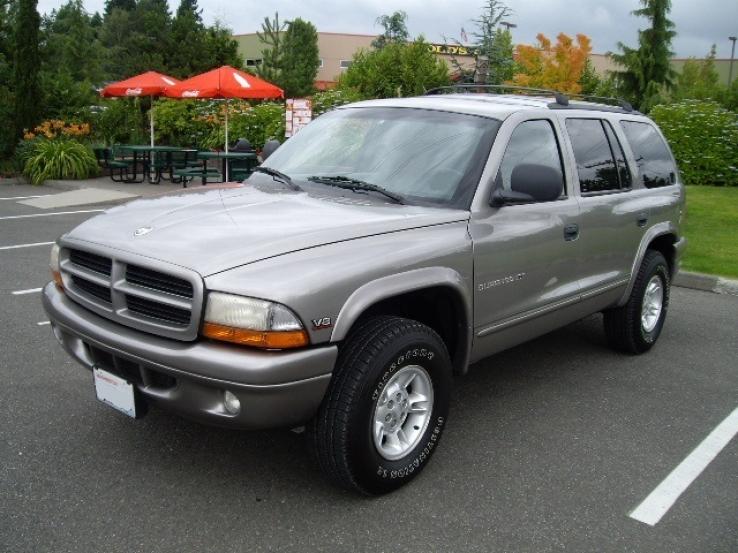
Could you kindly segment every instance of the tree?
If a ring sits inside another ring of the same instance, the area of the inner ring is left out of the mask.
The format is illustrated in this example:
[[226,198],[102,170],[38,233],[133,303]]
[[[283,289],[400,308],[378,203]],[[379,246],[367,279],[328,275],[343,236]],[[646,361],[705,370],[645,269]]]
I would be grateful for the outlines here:
[[508,29],[503,29],[499,26],[503,19],[512,15],[512,11],[501,0],[487,0],[482,13],[478,19],[473,20],[477,27],[473,34],[478,53],[478,57],[483,56],[487,59],[486,75],[477,75],[475,69],[475,74],[471,75],[471,80],[486,84],[499,85],[513,78],[515,63],[513,57],[514,50],[512,42],[512,36]]
[[598,95],[597,92],[601,86],[602,80],[596,72],[590,59],[588,57],[585,61],[584,67],[581,74],[578,82],[580,86],[582,94],[589,95]]
[[207,54],[207,65],[201,70],[204,71],[225,65],[229,65],[238,68],[244,67],[244,60],[238,50],[238,42],[234,40],[232,30],[224,26],[217,20],[214,25],[207,28],[204,39],[204,50]]
[[172,48],[167,60],[168,71],[174,76],[183,78],[205,70],[204,66],[208,65],[207,60],[207,53],[204,48],[205,30],[201,17],[201,13],[196,0],[181,0],[175,16],[172,22],[171,43]]
[[280,66],[282,50],[281,36],[286,27],[286,23],[280,23],[278,12],[275,12],[275,16],[273,20],[265,18],[262,24],[262,32],[257,32],[257,36],[264,47],[262,51],[262,63],[256,69],[258,75],[269,82],[278,82],[280,73]]
[[406,43],[409,39],[409,34],[406,23],[407,19],[407,14],[403,11],[396,11],[390,15],[383,15],[377,18],[376,23],[384,28],[384,33],[378,36],[372,43],[372,47],[376,49],[380,49],[391,43]]
[[135,10],[136,6],[136,0],[106,0],[104,10],[104,18],[106,18],[112,14],[113,10],[118,9],[129,12]]
[[550,40],[543,34],[537,34],[537,46],[523,45],[518,46],[518,64],[521,71],[514,75],[512,82],[516,85],[530,87],[551,89],[563,92],[580,93],[582,89],[580,80],[585,69],[589,54],[591,50],[590,40],[586,35],[578,34],[576,38],[576,44],[567,34],[561,33],[557,36],[557,43],[553,47]]
[[698,60],[691,58],[687,60],[677,78],[676,84],[673,95],[675,99],[715,99],[720,98],[724,88],[719,84],[719,75],[715,67],[716,47],[713,45],[709,54],[704,60]]
[[651,26],[638,32],[638,47],[634,49],[618,42],[618,48],[623,52],[619,54],[610,53],[610,57],[625,69],[614,72],[619,78],[623,92],[633,105],[644,111],[659,103],[662,90],[673,88],[675,75],[670,63],[672,55],[671,43],[676,34],[673,23],[667,16],[671,8],[671,0],[640,0],[643,8],[633,11],[632,15],[648,18]]
[[69,0],[59,10],[55,10],[45,19],[43,27],[44,45],[42,52],[42,65],[44,72],[52,74],[63,72],[67,73],[72,79],[79,81],[86,81],[98,84],[103,80],[101,48],[97,37],[97,33],[92,23],[92,18],[86,11],[81,0]]
[[42,98],[39,75],[41,63],[39,51],[39,37],[40,17],[37,10],[37,0],[18,0],[14,39],[14,47],[15,51],[14,62],[15,122],[14,130],[17,136],[21,136],[24,129],[31,129],[38,123],[42,112],[41,105]]
[[432,88],[447,85],[450,81],[447,64],[435,56],[430,50],[426,41],[421,37],[410,43],[396,43],[388,44],[380,50],[367,51],[363,50],[354,55],[352,64],[339,79],[339,88],[353,88],[365,98],[376,98],[419,95]]
[[282,48],[280,64],[280,77],[277,82],[285,91],[286,97],[299,97],[311,94],[314,89],[314,83],[320,64],[317,30],[313,24],[299,18],[289,22],[282,43]]
[[16,141],[14,118],[15,106],[14,96],[11,89],[13,85],[13,74],[12,61],[14,56],[12,46],[13,32],[9,2],[5,0],[1,0],[0,5],[0,155],[6,156],[11,153]]

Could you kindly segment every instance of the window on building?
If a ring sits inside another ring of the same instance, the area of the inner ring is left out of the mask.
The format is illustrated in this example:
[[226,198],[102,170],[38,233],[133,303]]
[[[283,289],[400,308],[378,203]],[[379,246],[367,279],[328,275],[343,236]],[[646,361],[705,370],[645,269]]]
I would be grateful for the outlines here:
[[247,67],[254,67],[262,64],[262,59],[246,59],[246,63],[245,61]]
[[647,123],[627,121],[621,121],[621,125],[633,152],[639,171],[640,177],[645,187],[650,188],[670,185],[676,182],[676,170],[671,156],[665,143],[654,127]]
[[319,60],[319,68],[323,68],[324,66],[324,61],[321,57]]
[[606,192],[628,187],[622,185],[612,148],[601,119],[566,119],[566,126],[571,142],[577,167],[580,189],[583,194]]
[[340,60],[340,67],[341,69],[345,69],[351,66],[352,62],[351,60]]

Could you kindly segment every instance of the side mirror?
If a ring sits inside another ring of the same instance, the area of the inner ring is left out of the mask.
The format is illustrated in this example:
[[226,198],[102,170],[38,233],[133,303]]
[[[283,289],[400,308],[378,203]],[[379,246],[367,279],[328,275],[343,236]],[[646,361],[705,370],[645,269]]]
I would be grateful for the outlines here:
[[506,190],[498,186],[492,194],[491,205],[497,207],[512,203],[529,203],[554,201],[560,197],[563,189],[563,176],[559,171],[549,166],[534,164],[521,164],[514,168],[511,175],[511,190]]

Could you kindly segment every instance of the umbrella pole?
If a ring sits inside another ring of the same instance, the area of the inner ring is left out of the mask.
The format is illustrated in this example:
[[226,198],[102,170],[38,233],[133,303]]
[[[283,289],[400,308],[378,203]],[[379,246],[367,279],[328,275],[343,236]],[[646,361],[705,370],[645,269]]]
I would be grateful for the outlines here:
[[149,178],[151,181],[151,169],[155,164],[155,152],[153,151],[154,143],[154,97],[150,95],[150,145],[152,149],[150,153],[150,157]]
[[228,119],[229,111],[229,101],[227,98],[225,101],[225,151],[226,155],[225,164],[225,182],[229,182],[229,162],[228,158],[229,146],[229,123]]

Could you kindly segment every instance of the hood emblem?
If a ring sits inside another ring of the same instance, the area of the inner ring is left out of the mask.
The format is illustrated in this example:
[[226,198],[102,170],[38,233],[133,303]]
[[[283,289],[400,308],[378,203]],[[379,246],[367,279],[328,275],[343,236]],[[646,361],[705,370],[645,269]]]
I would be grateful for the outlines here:
[[153,230],[153,227],[146,226],[138,228],[134,232],[134,237],[142,236],[143,235],[147,234]]

